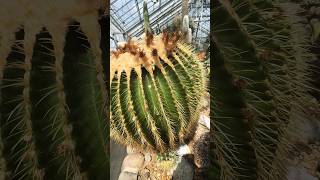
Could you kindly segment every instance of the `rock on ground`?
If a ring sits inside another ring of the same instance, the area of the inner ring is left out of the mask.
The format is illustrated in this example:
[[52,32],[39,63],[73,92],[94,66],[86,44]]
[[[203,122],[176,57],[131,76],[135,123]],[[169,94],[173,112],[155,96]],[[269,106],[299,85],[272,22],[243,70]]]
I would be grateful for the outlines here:
[[119,177],[118,180],[137,180],[138,179],[138,175],[134,173],[126,172],[121,172]]
[[140,153],[134,153],[136,154],[131,154],[127,155],[123,161],[121,171],[124,172],[136,173],[136,175],[143,166],[144,164],[144,155]]
[[194,167],[185,156],[183,156],[176,169],[173,174],[172,179],[175,180],[193,180],[194,174]]
[[306,169],[302,168],[294,167],[290,167],[288,168],[288,172],[287,179],[290,180],[317,180],[319,179],[315,177],[310,175],[311,174],[308,174]]
[[110,165],[112,168],[112,169],[110,173],[110,180],[117,180],[121,171],[121,167],[122,163],[123,160],[126,155],[126,147],[118,144],[113,141],[111,141],[110,148],[110,157],[112,157],[110,160]]

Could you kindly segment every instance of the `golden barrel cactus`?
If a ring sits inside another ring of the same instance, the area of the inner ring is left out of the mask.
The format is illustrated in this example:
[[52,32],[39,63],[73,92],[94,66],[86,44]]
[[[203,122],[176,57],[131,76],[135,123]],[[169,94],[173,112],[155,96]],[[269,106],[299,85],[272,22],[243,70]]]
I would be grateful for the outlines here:
[[200,100],[205,89],[205,82],[203,66],[194,53],[191,46],[186,44],[179,40],[179,32],[170,33],[165,30],[162,34],[155,36],[147,32],[143,39],[138,41],[130,40],[111,53],[110,71],[111,123],[111,137],[123,144],[135,147],[162,152],[174,149],[180,144],[186,142],[193,136],[199,115]]

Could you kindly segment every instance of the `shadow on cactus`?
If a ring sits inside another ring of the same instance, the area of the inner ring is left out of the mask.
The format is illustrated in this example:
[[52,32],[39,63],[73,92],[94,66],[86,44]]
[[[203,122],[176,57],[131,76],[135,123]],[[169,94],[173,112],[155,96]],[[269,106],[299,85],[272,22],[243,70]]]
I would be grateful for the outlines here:
[[[99,21],[105,23],[99,16],[97,6],[85,4],[86,1],[69,2],[68,6],[61,1],[52,2],[42,1],[47,4],[42,8],[40,0],[32,5],[26,1],[19,1],[19,6],[15,6],[15,1],[0,2],[0,107],[1,136],[0,155],[0,179],[32,179],[39,180],[46,179],[50,180],[73,179],[109,179],[108,150],[108,141],[109,129],[107,119],[107,87],[102,58],[102,51],[100,44],[101,27]],[[48,16],[48,11],[57,13],[54,17]],[[11,7],[18,8],[10,12]],[[64,8],[70,8],[66,12]],[[20,12],[15,14],[11,12]]]
[[199,116],[200,106],[200,101],[205,89],[205,82],[203,65],[199,62],[190,45],[187,44],[180,40],[181,32],[166,30],[159,35],[153,35],[149,26],[148,15],[145,2],[144,7],[145,35],[141,41],[135,41],[130,39],[127,43],[123,44],[115,51],[111,52],[110,71],[111,120],[110,124],[111,128],[111,138],[122,144],[150,151],[165,152],[176,149],[180,144],[188,142],[193,136]]

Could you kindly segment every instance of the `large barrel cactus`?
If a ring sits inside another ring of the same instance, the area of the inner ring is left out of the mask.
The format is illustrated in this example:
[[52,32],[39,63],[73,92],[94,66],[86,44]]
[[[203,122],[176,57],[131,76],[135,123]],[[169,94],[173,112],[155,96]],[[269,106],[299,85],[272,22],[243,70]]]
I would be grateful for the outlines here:
[[76,0],[59,0],[55,1],[45,0],[30,1],[26,0],[0,1],[0,120],[1,124],[0,153],[0,180],[13,179],[25,180],[33,179],[38,180],[45,179],[66,180],[75,179],[109,179],[108,152],[108,138],[109,132],[107,117],[108,112],[107,105],[107,84],[105,78],[105,63],[102,56],[107,52],[101,44],[102,23],[107,24],[106,19],[98,12],[103,12],[107,6],[98,1]]
[[181,42],[177,42],[174,46],[166,33],[154,37],[149,43],[148,37],[138,42],[130,41],[111,56],[110,76],[111,98],[111,137],[117,140],[121,143],[135,147],[139,147],[151,150],[164,151],[175,148],[180,144],[191,138],[196,126],[198,120],[200,104],[199,103],[205,87],[202,64],[198,61],[191,48]]
[[286,154],[295,129],[295,118],[311,105],[308,91],[313,88],[309,81],[313,70],[311,62],[313,58],[309,51],[309,43],[306,31],[301,23],[301,18],[295,14],[299,11],[298,6],[289,5],[285,2],[258,0],[216,0],[212,2],[214,7],[212,12],[213,16],[212,49],[213,65],[211,93],[212,97],[211,106],[212,168],[210,172],[210,179],[254,179],[279,180],[286,179]]
[[111,112],[110,117],[111,137],[120,143],[141,149],[160,152],[167,152],[176,148],[181,144],[185,143],[193,137],[199,116],[200,108],[200,101],[205,89],[205,83],[204,70],[203,66],[194,53],[191,46],[178,39],[184,35],[177,29],[166,30],[159,35],[154,36],[150,29],[147,10],[145,1],[144,8],[145,30],[145,35],[142,40],[138,41],[130,40],[126,43],[121,45],[117,50],[111,53],[110,70],[110,80]]

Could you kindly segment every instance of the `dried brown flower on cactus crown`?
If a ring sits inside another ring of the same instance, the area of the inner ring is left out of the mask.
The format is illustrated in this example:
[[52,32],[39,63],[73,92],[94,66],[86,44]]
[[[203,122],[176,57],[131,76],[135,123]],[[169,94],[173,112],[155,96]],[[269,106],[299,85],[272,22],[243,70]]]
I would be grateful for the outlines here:
[[[169,51],[172,51],[175,45],[178,41],[179,37],[176,33],[173,38],[169,38],[166,34],[162,34],[153,37],[153,41],[148,46],[146,39],[149,37],[143,36],[142,40],[137,41],[131,40],[122,47],[118,51],[111,54],[111,60],[110,77],[112,78],[115,72],[119,72],[126,71],[128,72],[134,69],[138,72],[142,65],[144,67],[149,71],[152,72],[152,66],[156,65],[156,66],[160,64],[160,59],[164,61],[168,64],[171,64],[170,60],[167,57]],[[170,39],[165,43],[166,38]],[[156,51],[157,56],[154,55]]]
[[200,61],[204,61],[206,57],[206,53],[203,51],[197,54],[197,55]]

